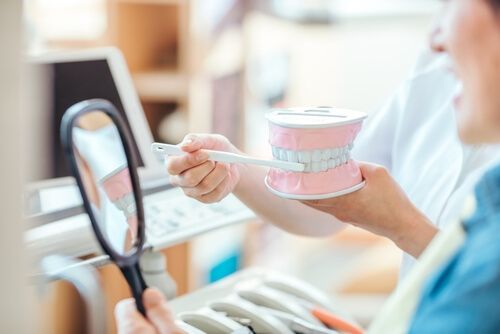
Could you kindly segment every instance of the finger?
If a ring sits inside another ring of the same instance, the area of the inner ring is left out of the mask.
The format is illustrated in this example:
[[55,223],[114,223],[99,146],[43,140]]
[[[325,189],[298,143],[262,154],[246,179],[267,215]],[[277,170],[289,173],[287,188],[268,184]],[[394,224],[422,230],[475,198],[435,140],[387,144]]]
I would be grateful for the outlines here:
[[356,162],[360,168],[360,169],[364,170],[374,167],[379,166],[379,165],[362,161],[356,161]]
[[330,208],[331,210],[331,206],[320,205],[316,204],[310,203],[310,201],[306,202],[304,202],[302,203],[309,207],[316,210],[328,213],[330,213],[329,210]]
[[320,204],[320,200],[301,200],[300,202],[308,206],[315,206]]
[[195,187],[191,189],[186,189],[186,194],[191,197],[195,196],[197,197],[202,196],[211,192],[218,187],[223,180],[228,176],[229,170],[229,165],[221,163],[216,163],[214,169]]
[[176,327],[171,313],[166,300],[161,292],[153,288],[149,288],[144,292],[143,296],[143,300],[146,311],[147,316],[149,320],[160,334],[170,334],[179,333]]
[[229,178],[227,176],[214,190],[200,197],[199,200],[200,201],[204,203],[212,203],[220,201],[225,195],[226,193],[229,182]]
[[368,180],[377,175],[381,173],[385,173],[387,172],[386,168],[380,165],[362,162],[358,162],[358,165],[360,169],[363,179]]
[[182,187],[193,188],[199,185],[216,167],[216,163],[212,161],[207,161],[202,164],[198,166],[192,168],[184,172],[180,175],[176,175],[169,177],[172,184]]
[[170,175],[179,175],[189,169],[200,165],[208,161],[208,153],[202,150],[198,150],[198,151],[181,156],[175,157],[169,157],[166,162],[167,170]]
[[117,326],[118,333],[122,334],[143,333],[152,334],[156,331],[154,329],[141,314],[137,310],[134,298],[121,300],[115,307],[115,318]]
[[335,204],[335,200],[328,199],[325,199],[321,200],[308,200],[302,201],[300,202],[310,207],[316,208],[329,207],[333,206]]
[[188,134],[179,145],[182,150],[186,152],[194,152],[201,149],[216,149],[220,144],[221,137],[211,134]]

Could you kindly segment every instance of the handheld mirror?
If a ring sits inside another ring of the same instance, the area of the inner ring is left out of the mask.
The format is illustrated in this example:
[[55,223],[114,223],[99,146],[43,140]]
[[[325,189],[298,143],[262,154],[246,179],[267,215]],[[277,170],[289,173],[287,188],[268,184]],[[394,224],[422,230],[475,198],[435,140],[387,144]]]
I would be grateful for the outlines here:
[[144,216],[141,195],[137,173],[137,161],[132,148],[130,130],[114,106],[108,101],[96,99],[78,103],[69,108],[63,117],[61,125],[61,138],[66,157],[79,188],[96,237],[101,247],[120,268],[132,291],[138,310],[143,314],[145,313],[142,301],[142,294],[146,286],[139,268],[139,259],[143,251],[144,237]]

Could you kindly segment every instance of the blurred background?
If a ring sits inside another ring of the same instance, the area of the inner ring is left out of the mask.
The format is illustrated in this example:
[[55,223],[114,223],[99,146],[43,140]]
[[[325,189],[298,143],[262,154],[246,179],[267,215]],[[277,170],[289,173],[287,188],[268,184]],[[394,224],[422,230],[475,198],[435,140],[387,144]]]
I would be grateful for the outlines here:
[[[221,133],[246,152],[264,157],[271,155],[267,139],[267,126],[264,115],[270,108],[278,106],[329,105],[375,112],[408,76],[419,53],[425,48],[433,17],[439,12],[440,2],[432,0],[165,0],[25,0],[23,9],[24,53],[34,55],[50,51],[115,46],[123,53],[155,141],[178,143],[188,132],[208,132]],[[310,282],[333,296],[362,323],[368,323],[396,284],[401,254],[391,242],[351,227],[332,238],[310,239],[290,235],[258,221],[253,224],[227,228],[198,237],[191,241],[167,250],[168,270],[177,282],[180,294],[188,293],[248,266],[262,266],[289,273]],[[55,282],[42,304],[42,317],[48,332],[66,332],[77,324],[81,306],[72,287]],[[115,301],[123,296],[126,286],[119,289],[117,269],[103,267],[100,271],[106,295],[113,295]]]

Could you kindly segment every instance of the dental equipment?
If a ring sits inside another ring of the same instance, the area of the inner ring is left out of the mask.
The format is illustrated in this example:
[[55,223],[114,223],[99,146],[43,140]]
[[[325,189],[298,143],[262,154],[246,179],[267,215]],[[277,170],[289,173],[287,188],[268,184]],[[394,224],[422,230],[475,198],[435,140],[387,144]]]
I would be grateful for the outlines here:
[[55,255],[50,255],[42,259],[41,266],[44,273],[45,279],[48,282],[55,280],[63,280],[72,284],[76,289],[84,302],[85,306],[88,328],[87,326],[88,333],[95,334],[107,332],[106,328],[105,307],[105,303],[101,289],[98,273],[94,267],[89,264],[84,264],[76,259]]
[[322,296],[316,289],[301,281],[277,275],[270,275],[240,283],[236,288],[239,294],[244,298],[258,305],[291,314],[306,321],[317,325],[322,324],[329,328],[351,334],[363,334],[363,329],[352,320],[340,312],[333,309],[327,299]]
[[192,312],[186,312],[179,314],[179,318],[186,323],[204,332],[208,333],[231,334],[235,333],[242,334],[253,334],[250,329],[216,311],[206,307]]
[[294,300],[299,304],[305,308],[317,319],[323,324],[329,328],[340,331],[344,333],[353,334],[363,334],[364,330],[353,321],[345,318],[341,315],[335,314],[328,310],[309,301],[297,296],[291,295],[290,297]]
[[363,334],[364,330],[360,327],[355,324],[336,315],[324,309],[315,306],[311,306],[310,310],[313,315],[324,324],[329,327],[340,331],[344,333],[355,334]]
[[324,328],[320,326],[314,325],[310,323],[288,313],[264,307],[261,307],[262,310],[278,319],[294,332],[298,333],[307,334],[338,334],[338,332],[334,330]]
[[356,321],[338,307],[335,307],[329,299],[316,288],[305,282],[288,276],[273,273],[262,277],[262,284],[285,293],[311,312],[316,318],[329,327],[336,329],[354,333],[362,333],[363,331]]
[[360,170],[356,162],[351,159],[350,153],[354,140],[361,129],[363,120],[366,118],[366,114],[356,111],[326,107],[277,109],[266,115],[269,125],[269,142],[272,147],[273,156],[280,161],[305,164],[303,172],[294,172],[277,169],[270,169],[265,181],[268,188],[271,192],[281,197],[300,200],[314,200],[335,197],[347,194],[360,189],[364,186]]
[[181,320],[177,319],[175,322],[176,326],[184,332],[184,333],[189,334],[207,334],[207,333],[197,328],[192,326]]
[[280,321],[266,312],[263,312],[261,308],[237,295],[233,294],[221,300],[210,302],[209,307],[217,312],[221,312],[232,318],[249,319],[252,329],[257,333],[294,334],[291,330]]
[[284,312],[291,314],[308,322],[320,326],[323,324],[317,319],[305,308],[287,294],[262,285],[256,282],[246,281],[248,282],[243,282],[237,285],[235,289],[238,295],[242,298],[256,305],[278,310]]

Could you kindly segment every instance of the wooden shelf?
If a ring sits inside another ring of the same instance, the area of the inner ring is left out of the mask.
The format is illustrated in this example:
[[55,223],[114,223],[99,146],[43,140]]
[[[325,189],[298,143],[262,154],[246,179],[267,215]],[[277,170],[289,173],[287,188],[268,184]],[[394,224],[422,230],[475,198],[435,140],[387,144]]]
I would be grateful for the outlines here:
[[147,102],[180,102],[187,98],[188,92],[188,85],[186,76],[182,73],[178,71],[167,69],[163,69],[159,70],[154,70],[137,72],[133,74],[133,78],[136,89],[142,101]]
[[179,54],[182,42],[180,38],[180,7],[163,1],[137,1],[118,1],[112,2],[110,17],[110,30],[112,41],[122,52],[132,73],[146,71],[152,68],[165,67],[177,67],[179,63]]

